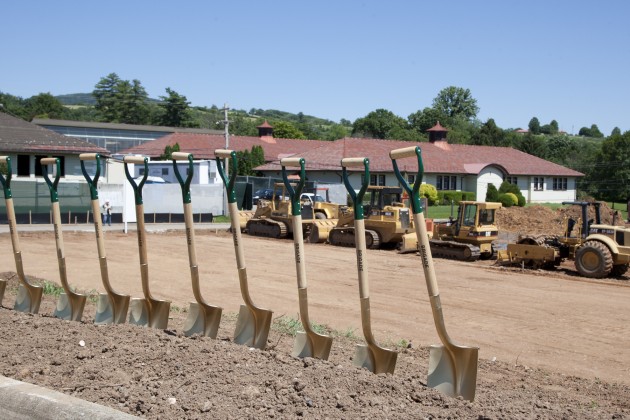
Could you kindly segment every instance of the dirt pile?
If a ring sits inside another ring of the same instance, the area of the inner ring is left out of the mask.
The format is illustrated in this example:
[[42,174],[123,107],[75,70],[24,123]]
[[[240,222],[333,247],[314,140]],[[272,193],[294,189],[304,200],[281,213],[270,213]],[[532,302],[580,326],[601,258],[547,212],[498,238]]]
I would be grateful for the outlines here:
[[[354,337],[336,335],[329,361],[293,358],[289,355],[293,340],[281,318],[275,318],[267,350],[261,351],[233,344],[230,340],[233,331],[235,315],[225,314],[218,339],[182,336],[181,327],[187,314],[183,310],[171,312],[170,328],[164,331],[127,325],[95,326],[90,322],[67,322],[51,317],[55,299],[45,295],[39,315],[24,314],[8,309],[15,298],[15,276],[3,272],[2,277],[12,277],[0,313],[0,373],[5,376],[51,388],[77,397],[146,418],[174,419],[223,418],[542,418],[622,419],[630,417],[630,386],[582,379],[522,365],[492,360],[480,360],[476,398],[474,402],[448,397],[426,386],[428,348],[397,346],[400,352],[395,375],[375,375],[352,366],[355,345],[361,341]],[[93,319],[94,303],[86,306],[85,319]]]

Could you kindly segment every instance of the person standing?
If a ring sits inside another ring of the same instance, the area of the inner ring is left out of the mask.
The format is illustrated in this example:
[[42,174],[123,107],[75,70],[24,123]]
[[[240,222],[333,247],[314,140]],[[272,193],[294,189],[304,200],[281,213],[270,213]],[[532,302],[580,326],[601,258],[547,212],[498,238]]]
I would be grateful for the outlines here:
[[103,224],[108,224],[106,225],[111,226],[111,213],[112,207],[110,204],[109,200],[106,200],[102,207],[103,207]]

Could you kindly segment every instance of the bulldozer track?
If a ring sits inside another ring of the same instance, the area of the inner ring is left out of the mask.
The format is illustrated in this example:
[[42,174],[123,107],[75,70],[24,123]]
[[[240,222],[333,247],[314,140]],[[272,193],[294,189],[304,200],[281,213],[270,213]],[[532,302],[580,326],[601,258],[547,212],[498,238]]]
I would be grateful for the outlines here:
[[247,234],[254,236],[282,239],[288,236],[287,232],[288,232],[287,226],[285,223],[277,221],[265,219],[252,219],[247,222]]
[[[331,230],[327,241],[332,245],[336,246],[355,247],[355,231],[354,227],[346,227],[342,228],[336,228]],[[380,246],[380,238],[377,232],[373,230],[365,230],[366,242],[366,248],[371,249],[378,249]]]
[[434,240],[430,240],[431,253],[435,257],[458,260],[461,261],[477,261],[480,257],[480,248],[473,245],[452,241]]

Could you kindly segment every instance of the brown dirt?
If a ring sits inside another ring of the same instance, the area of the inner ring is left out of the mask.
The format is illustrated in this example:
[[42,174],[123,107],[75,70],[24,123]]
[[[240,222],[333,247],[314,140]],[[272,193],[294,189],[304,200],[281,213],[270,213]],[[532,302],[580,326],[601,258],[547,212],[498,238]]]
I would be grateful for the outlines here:
[[[53,319],[54,298],[46,296],[38,316],[12,311],[15,289],[14,263],[8,234],[0,234],[6,249],[0,260],[6,271],[2,277],[11,279],[0,310],[0,374],[54,389],[146,418],[593,418],[630,418],[630,282],[623,280],[590,281],[562,269],[552,272],[499,269],[482,262],[472,264],[435,259],[447,329],[456,342],[481,348],[476,401],[450,398],[426,387],[428,346],[438,342],[418,256],[368,250],[373,329],[377,340],[400,351],[395,375],[375,375],[352,366],[355,345],[362,340],[354,250],[311,243],[305,247],[312,321],[328,326],[335,341],[328,361],[290,357],[293,339],[282,325],[298,312],[292,241],[268,240],[243,236],[252,296],[259,306],[274,310],[274,325],[266,351],[252,350],[232,343],[235,315],[241,302],[231,237],[221,232],[197,231],[197,250],[204,295],[207,301],[225,308],[218,339],[181,336],[188,303],[192,298],[184,231],[150,235],[148,240],[152,293],[173,302],[169,327],[166,331],[123,325],[95,327],[92,322],[96,305],[89,300],[81,323]],[[115,288],[138,298],[141,294],[136,236],[108,231],[105,238],[111,279]],[[87,233],[64,233],[69,280],[78,290],[102,291],[94,236]],[[26,273],[36,279],[59,281],[53,233],[20,233]]]

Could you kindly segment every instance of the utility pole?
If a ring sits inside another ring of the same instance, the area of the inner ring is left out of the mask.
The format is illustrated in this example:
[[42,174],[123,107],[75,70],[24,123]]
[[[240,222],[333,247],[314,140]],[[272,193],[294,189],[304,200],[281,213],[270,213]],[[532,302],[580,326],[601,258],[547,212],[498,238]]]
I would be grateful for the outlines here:
[[[228,114],[229,108],[227,103],[224,103],[224,108],[222,109],[224,112],[224,120],[220,121],[224,124],[225,150],[229,150],[229,124],[230,122],[228,118]],[[224,184],[223,214],[225,217],[228,213],[227,190]],[[226,177],[229,177],[229,158],[225,158],[225,167],[224,169]]]

